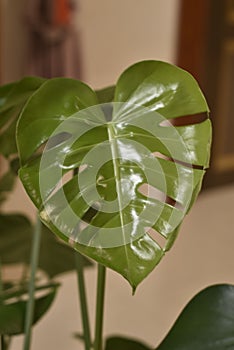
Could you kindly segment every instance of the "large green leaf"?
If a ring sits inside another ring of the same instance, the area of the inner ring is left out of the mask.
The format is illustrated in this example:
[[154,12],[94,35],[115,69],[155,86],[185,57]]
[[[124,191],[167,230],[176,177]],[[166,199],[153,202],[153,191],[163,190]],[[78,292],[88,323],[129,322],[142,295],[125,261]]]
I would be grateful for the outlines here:
[[[114,103],[97,106],[98,100],[94,92],[87,86],[81,82],[69,79],[53,79],[45,83],[32,95],[24,109],[19,120],[17,131],[18,148],[21,161],[20,177],[29,195],[39,210],[41,218],[48,227],[77,250],[122,274],[134,288],[152,271],[175,240],[182,220],[196,198],[205,170],[208,165],[211,134],[210,121],[174,127],[169,123],[172,118],[204,112],[208,113],[208,106],[194,78],[186,72],[170,64],[156,61],[145,61],[134,65],[124,72],[117,83],[115,92]],[[164,240],[163,244],[149,232],[151,226]],[[104,90],[104,97],[98,93],[102,102],[106,95]],[[168,203],[167,197],[169,197],[173,205]],[[70,172],[75,172],[72,178]],[[81,223],[88,222],[86,226]],[[80,167],[80,172],[75,171]]]
[[[2,264],[23,263],[29,264],[31,248],[31,242],[33,227],[27,218],[21,215],[0,215],[0,238],[1,242],[0,249],[0,258]],[[50,232],[48,228],[43,225],[42,228],[41,245],[39,259],[39,268],[45,271],[51,278],[62,273],[74,270],[75,268],[75,254],[78,254],[78,260],[81,265],[86,266],[91,265],[91,262],[86,259],[68,246],[61,242]]]
[[[13,293],[11,290],[7,290],[2,294],[0,296],[1,300],[0,305],[0,333],[3,335],[15,335],[24,333],[25,321],[27,305],[27,300],[21,298],[27,293],[23,287],[18,286],[18,288],[14,288]],[[36,292],[44,290],[44,296],[35,296],[35,302],[33,320],[33,325],[47,312],[51,305],[55,297],[58,285],[53,283],[48,285],[42,286],[36,288]]]
[[35,77],[26,77],[19,81],[0,87],[0,153],[7,157],[12,154],[16,153],[17,149],[15,141],[15,133],[16,125],[19,114],[28,98],[46,79]]
[[188,304],[182,312],[167,336],[156,350],[205,350],[210,349],[215,350],[234,349],[234,286],[230,285],[216,285],[207,288],[195,296]]

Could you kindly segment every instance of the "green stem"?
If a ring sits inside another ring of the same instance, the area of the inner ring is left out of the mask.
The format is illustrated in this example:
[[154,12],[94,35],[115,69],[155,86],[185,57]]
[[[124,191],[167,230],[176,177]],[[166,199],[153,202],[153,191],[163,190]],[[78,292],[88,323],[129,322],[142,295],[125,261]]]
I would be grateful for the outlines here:
[[85,347],[85,350],[90,350],[91,346],[90,326],[88,312],[86,294],[85,286],[84,273],[84,268],[78,257],[78,253],[75,253],[75,260],[76,266],[77,278],[79,294],[79,298],[80,302],[81,312],[83,327],[83,331]]
[[98,282],[97,289],[96,310],[96,316],[95,329],[95,333],[94,350],[102,350],[102,346],[103,346],[102,342],[103,322],[104,306],[105,286],[106,269],[103,265],[99,264],[98,265]]
[[40,249],[41,233],[41,225],[42,225],[39,218],[37,218],[37,221],[35,225],[35,228],[33,236],[32,245],[31,261],[30,262],[31,270],[29,284],[29,297],[27,305],[26,315],[25,322],[25,332],[24,345],[23,349],[25,350],[29,350],[30,348],[31,340],[32,326],[33,322],[34,308],[35,300],[34,296],[35,290],[35,279],[39,256]]

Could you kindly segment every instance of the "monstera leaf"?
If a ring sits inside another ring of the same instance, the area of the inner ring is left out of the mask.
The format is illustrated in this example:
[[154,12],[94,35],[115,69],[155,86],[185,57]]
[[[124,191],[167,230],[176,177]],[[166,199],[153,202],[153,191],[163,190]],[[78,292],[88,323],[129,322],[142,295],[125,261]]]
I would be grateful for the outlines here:
[[109,101],[114,91],[111,87],[105,99],[105,91],[97,94],[82,82],[69,79],[57,78],[45,82],[29,99],[19,119],[17,130],[18,149],[21,162],[20,177],[25,188],[32,200],[39,210],[41,219],[50,229],[80,252],[123,275],[130,283],[134,289],[153,269],[173,243],[177,235],[181,222],[197,196],[205,170],[208,166],[211,134],[210,122],[208,118],[199,123],[178,126],[173,126],[173,120],[182,116],[187,116],[210,111],[196,82],[190,74],[170,64],[156,61],[145,61],[133,65],[122,74],[117,83],[113,102],[98,105],[98,102]]
[[0,87],[0,153],[6,157],[17,152],[17,149],[15,141],[15,134],[16,124],[19,114],[28,98],[45,80],[45,79],[34,77],[27,77],[19,81]]

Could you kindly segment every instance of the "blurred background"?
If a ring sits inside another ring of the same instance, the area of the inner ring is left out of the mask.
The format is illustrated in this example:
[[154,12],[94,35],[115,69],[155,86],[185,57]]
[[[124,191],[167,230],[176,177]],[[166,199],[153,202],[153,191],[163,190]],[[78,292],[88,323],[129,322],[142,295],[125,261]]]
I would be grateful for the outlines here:
[[[210,284],[219,283],[234,283],[234,262],[233,255],[234,239],[233,206],[234,196],[234,0],[145,0],[144,2],[132,0],[100,0],[95,2],[90,0],[0,0],[0,80],[2,84],[21,78],[26,75],[36,75],[48,77],[63,76],[81,79],[94,88],[100,88],[113,84],[124,69],[135,62],[145,59],[164,60],[176,64],[192,73],[199,82],[207,98],[211,110],[214,138],[212,150],[211,167],[207,173],[202,191],[193,209],[186,219],[175,246],[158,267],[138,289],[136,296],[132,297],[130,288],[122,278],[113,272],[108,272],[105,318],[105,333],[137,336],[155,346],[167,332],[183,306],[198,291]],[[32,348],[36,350],[41,348],[62,349],[77,349],[77,342],[71,335],[82,327],[77,311],[79,307],[76,298],[76,279],[72,273],[62,277],[64,284],[53,307],[46,316],[35,328]],[[4,212],[20,210],[33,218],[35,212],[19,184],[10,199],[3,207]],[[89,288],[90,312],[94,310],[95,284],[95,271],[90,269],[87,273],[87,281]],[[20,349],[21,337],[14,339],[13,350]]]

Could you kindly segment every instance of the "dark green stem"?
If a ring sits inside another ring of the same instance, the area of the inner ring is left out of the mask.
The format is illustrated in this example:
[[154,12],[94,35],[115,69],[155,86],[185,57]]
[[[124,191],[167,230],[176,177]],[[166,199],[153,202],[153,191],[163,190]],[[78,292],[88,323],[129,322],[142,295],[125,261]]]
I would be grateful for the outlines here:
[[5,350],[6,349],[5,344],[4,335],[1,335],[1,350]]
[[83,331],[85,347],[85,350],[90,350],[91,348],[91,343],[90,328],[88,312],[86,294],[85,286],[84,273],[84,268],[82,264],[79,260],[78,255],[79,254],[75,253],[75,256],[76,268],[78,285],[79,295],[80,304],[83,327]]
[[30,348],[31,340],[32,328],[34,311],[35,297],[34,299],[35,287],[35,279],[39,256],[40,249],[41,233],[41,225],[42,225],[39,218],[37,218],[37,223],[36,221],[35,229],[33,234],[32,247],[31,259],[30,264],[31,268],[29,284],[29,297],[27,305],[26,315],[25,322],[25,332],[24,345],[23,349],[25,350],[29,350]]
[[99,264],[98,265],[98,279],[97,288],[96,309],[96,316],[95,329],[95,333],[94,350],[102,350],[103,344],[102,338],[104,337],[102,336],[103,330],[103,324],[104,306],[105,286],[106,269],[103,265]]

